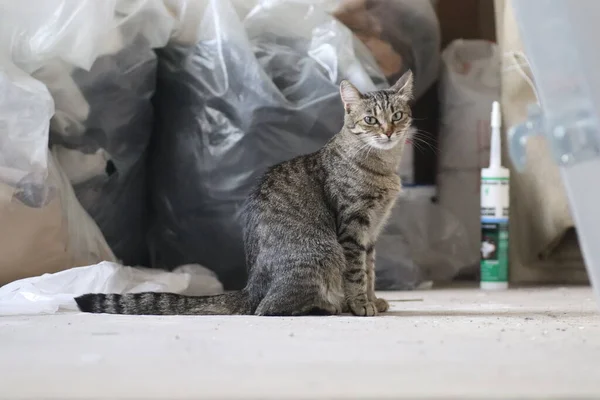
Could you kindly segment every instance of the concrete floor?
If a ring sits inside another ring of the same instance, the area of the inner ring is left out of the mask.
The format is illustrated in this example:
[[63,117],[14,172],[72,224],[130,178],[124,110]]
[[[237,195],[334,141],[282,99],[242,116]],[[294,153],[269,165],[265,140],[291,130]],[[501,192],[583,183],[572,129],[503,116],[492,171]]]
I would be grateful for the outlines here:
[[458,289],[388,293],[384,296],[392,300],[392,312],[376,318],[336,317],[275,318],[241,317],[140,317],[72,314],[0,318],[0,398],[96,399],[101,398],[148,399],[236,398],[298,399],[303,398],[489,398],[600,398],[600,316],[590,288],[553,288],[484,293],[474,289]]

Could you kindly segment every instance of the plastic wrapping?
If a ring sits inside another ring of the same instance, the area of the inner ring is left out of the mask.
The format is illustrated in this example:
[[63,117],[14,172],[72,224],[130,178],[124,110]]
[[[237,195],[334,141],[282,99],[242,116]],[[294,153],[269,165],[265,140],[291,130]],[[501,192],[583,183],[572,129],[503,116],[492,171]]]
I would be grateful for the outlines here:
[[97,227],[78,202],[67,178],[54,157],[48,150],[48,129],[54,103],[46,87],[11,62],[9,48],[2,47],[0,59],[0,239],[0,285],[13,280],[48,272],[55,272],[79,265],[93,263],[103,260],[115,260],[114,256]]
[[0,288],[0,315],[33,314],[49,314],[61,311],[78,311],[74,298],[87,293],[134,293],[150,291],[178,293],[194,296],[213,295],[222,293],[224,288],[212,272],[198,265],[186,265],[178,267],[172,272],[159,271],[146,268],[125,267],[115,263],[103,262],[96,265],[75,268],[65,271],[16,281]]
[[[62,98],[80,98],[78,102],[56,103],[56,115],[52,121],[50,135],[50,143],[56,150],[58,159],[73,184],[78,199],[99,226],[109,244],[119,259],[128,264],[148,264],[145,234],[147,217],[145,176],[146,150],[152,130],[153,114],[151,99],[155,87],[156,57],[145,38],[138,37],[135,41],[112,54],[102,56],[93,63],[90,71],[78,69],[57,69],[51,72],[49,67],[34,75],[48,84],[51,93]],[[68,80],[73,84],[67,86],[61,83]]]
[[3,104],[0,113],[0,137],[3,143],[0,161],[3,165],[0,179],[17,190],[30,206],[40,207],[50,201],[51,190],[46,181],[48,173],[48,122],[54,111],[52,98],[44,86],[29,76],[50,60],[57,59],[85,68],[89,66],[101,51],[103,41],[99,39],[111,24],[115,1],[98,2],[91,0],[74,1],[62,0],[39,0],[26,3],[7,0],[0,0],[0,68],[5,74],[2,93]]
[[435,201],[435,187],[431,186],[404,188],[390,216],[391,223],[387,225],[377,244],[376,285],[377,290],[400,290],[413,289],[423,282],[430,281],[446,281],[452,279],[462,267],[462,254],[468,250],[464,226],[456,217]]
[[281,2],[314,6],[327,11],[348,27],[366,46],[372,54],[390,84],[395,83],[400,76],[409,69],[413,71],[415,78],[414,95],[418,99],[439,77],[441,33],[433,2],[424,0],[234,0],[238,8],[248,12],[250,8],[249,4],[265,4]]
[[[144,204],[143,193],[132,184],[133,178],[121,177],[118,183],[97,181],[98,174],[106,172],[108,163],[100,162],[114,157],[113,169],[134,169],[144,164],[138,150],[145,146],[138,133],[150,134],[150,95],[155,70],[149,71],[148,65],[156,60],[150,48],[165,45],[176,21],[160,0],[33,0],[26,3],[0,0],[0,169],[0,254],[0,283],[27,276],[115,259],[102,234],[75,197],[69,181],[76,183],[78,195],[92,214],[99,219],[112,242],[111,232],[128,239],[127,233],[132,232],[143,240],[137,217]],[[76,157],[69,157],[57,142],[76,148]],[[81,185],[87,188],[92,177],[95,183],[90,196],[82,195]],[[53,154],[49,156],[49,124],[53,132]],[[82,153],[95,151],[97,157],[91,160]],[[138,51],[119,51],[133,44]],[[69,161],[66,176],[62,164],[65,160]],[[110,207],[117,213],[100,213]],[[105,196],[106,192],[115,190],[113,196]],[[144,184],[141,175],[136,182]],[[131,135],[128,142],[121,137]],[[110,151],[99,151],[105,147]]]
[[68,64],[87,69],[107,47],[107,35],[116,25],[114,15],[117,0],[108,0],[100,2],[93,0],[31,0],[27,2],[16,2],[12,0],[0,0],[0,53],[28,74],[32,73],[53,59],[59,59]]
[[156,57],[152,47],[165,45],[174,27],[175,20],[163,4],[156,0],[132,1],[118,0],[115,5],[113,29],[108,31],[102,53],[87,70],[56,62],[47,63],[33,75],[47,85],[56,102],[56,113],[51,123],[50,142],[57,152],[57,157],[72,183],[79,201],[97,223],[117,257],[125,263],[143,265],[148,263],[146,239],[147,220],[146,197],[146,151],[152,130],[153,112],[151,102],[156,80]]
[[49,121],[53,111],[53,101],[46,87],[13,65],[9,60],[0,58],[0,184],[2,188],[0,192],[0,202],[6,205],[15,195],[25,206],[38,208],[47,204],[53,196],[53,192],[47,183],[48,167],[48,152],[47,148]]

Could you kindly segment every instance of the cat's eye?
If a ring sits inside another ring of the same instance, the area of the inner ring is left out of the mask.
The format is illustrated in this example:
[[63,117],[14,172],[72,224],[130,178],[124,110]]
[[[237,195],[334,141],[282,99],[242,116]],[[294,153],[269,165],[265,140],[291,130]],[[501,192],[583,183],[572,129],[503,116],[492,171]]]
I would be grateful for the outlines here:
[[370,116],[366,116],[364,119],[365,122],[369,125],[374,125],[378,124],[378,120],[375,118]]
[[392,119],[393,122],[397,122],[403,119],[404,115],[404,113],[400,111],[393,114]]

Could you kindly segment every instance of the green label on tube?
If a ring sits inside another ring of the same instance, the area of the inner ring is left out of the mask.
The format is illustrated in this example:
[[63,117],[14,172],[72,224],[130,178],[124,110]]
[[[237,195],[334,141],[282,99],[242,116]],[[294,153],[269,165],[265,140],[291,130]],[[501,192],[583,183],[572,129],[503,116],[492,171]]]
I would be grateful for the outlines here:
[[508,245],[509,241],[508,224],[508,220],[498,220],[486,222],[485,219],[482,223],[482,240],[480,249],[481,255],[481,281],[486,282],[508,282]]

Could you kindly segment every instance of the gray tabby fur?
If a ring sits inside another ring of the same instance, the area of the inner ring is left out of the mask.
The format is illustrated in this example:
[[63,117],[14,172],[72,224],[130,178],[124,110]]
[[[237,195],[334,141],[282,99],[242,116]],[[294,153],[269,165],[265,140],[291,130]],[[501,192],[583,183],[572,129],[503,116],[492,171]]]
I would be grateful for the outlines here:
[[376,298],[374,290],[375,244],[402,186],[397,173],[403,146],[410,132],[411,115],[408,103],[412,98],[413,77],[410,70],[390,89],[361,94],[348,80],[341,83],[340,90],[346,113],[343,129],[317,152],[292,159],[270,168],[246,201],[244,209],[244,239],[249,278],[246,286],[242,291],[207,297],[192,297],[168,293],[108,294],[88,294],[75,298],[79,307],[84,312],[124,314],[186,315],[249,314],[270,316],[318,314],[337,314],[348,311],[357,316],[372,316],[388,310],[389,306],[385,300]]

